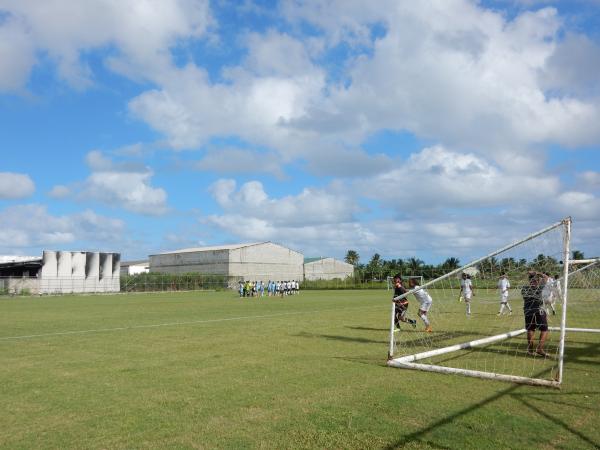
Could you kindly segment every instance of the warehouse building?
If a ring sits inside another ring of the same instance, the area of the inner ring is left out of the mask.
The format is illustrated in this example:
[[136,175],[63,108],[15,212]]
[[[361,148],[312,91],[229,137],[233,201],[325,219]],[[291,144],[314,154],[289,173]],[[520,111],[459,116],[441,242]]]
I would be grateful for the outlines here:
[[145,273],[149,273],[149,260],[134,260],[132,261],[122,261],[120,266],[120,270],[121,276],[134,275]]
[[354,272],[354,266],[345,262],[328,257],[324,258],[309,258],[305,259],[304,268],[304,280],[321,280],[344,279],[352,276]]
[[229,277],[233,279],[255,281],[282,280],[280,281],[296,280],[301,281],[303,277],[303,266],[304,258],[301,253],[271,242],[258,242],[260,243],[238,244],[184,249],[154,255],[150,255],[150,272],[168,273],[172,274],[195,273],[218,275]]
[[94,293],[101,292],[120,292],[120,253],[89,252],[81,251],[74,252],[68,251],[44,251],[41,258],[0,263],[0,290],[7,293],[16,294],[23,292],[34,294]]

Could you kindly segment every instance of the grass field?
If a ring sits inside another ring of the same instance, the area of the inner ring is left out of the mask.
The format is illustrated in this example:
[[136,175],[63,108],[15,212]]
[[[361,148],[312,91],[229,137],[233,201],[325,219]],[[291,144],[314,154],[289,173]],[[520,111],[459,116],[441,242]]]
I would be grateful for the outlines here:
[[[0,380],[1,390],[0,447],[13,449],[48,448],[293,448],[558,448],[596,448],[600,447],[600,336],[576,334],[570,337],[562,390],[515,385],[499,382],[389,368],[384,365],[388,348],[389,293],[382,291],[307,291],[298,296],[282,299],[239,299],[231,292],[175,293],[102,296],[0,298]],[[583,318],[600,328],[600,308],[586,311]],[[497,305],[483,303],[476,314],[492,316]],[[435,323],[430,340],[444,333],[445,324]],[[515,316],[522,317],[519,303],[514,303]],[[470,324],[469,333],[485,333]],[[414,331],[413,339],[420,340],[425,333]]]

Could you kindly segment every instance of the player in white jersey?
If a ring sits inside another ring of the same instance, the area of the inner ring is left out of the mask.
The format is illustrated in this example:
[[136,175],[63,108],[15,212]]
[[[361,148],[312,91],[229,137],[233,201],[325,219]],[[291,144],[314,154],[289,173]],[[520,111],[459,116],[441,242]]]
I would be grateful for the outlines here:
[[559,300],[557,301],[562,302],[562,288],[559,274],[554,275],[554,301]]
[[[432,298],[424,288],[421,288],[413,293],[416,298],[420,303],[419,310],[419,316],[423,321],[426,327],[425,330],[427,332],[433,332],[427,315],[432,303]],[[419,281],[415,278],[411,278],[409,281],[409,286],[411,290],[419,287]]]
[[542,297],[544,308],[549,315],[549,310],[552,310],[552,314],[556,316],[556,312],[554,306],[555,284],[555,280],[548,274],[550,273],[545,273],[546,278],[545,283],[542,290]]
[[508,279],[506,274],[502,274],[498,282],[498,289],[500,293],[500,309],[497,315],[499,316],[503,315],[505,307],[508,309],[508,315],[512,314],[512,310],[508,302],[510,283]]
[[469,275],[463,272],[462,277],[460,284],[461,286],[461,290],[460,294],[464,300],[466,305],[466,312],[467,316],[471,316],[471,301],[473,294],[474,296],[474,291],[471,279]]

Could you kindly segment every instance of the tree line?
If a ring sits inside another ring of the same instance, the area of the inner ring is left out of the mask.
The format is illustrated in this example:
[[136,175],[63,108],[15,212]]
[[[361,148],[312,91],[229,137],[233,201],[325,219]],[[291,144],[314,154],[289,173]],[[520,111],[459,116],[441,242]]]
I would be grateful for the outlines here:
[[[388,260],[383,259],[380,254],[375,253],[366,264],[360,262],[360,256],[356,250],[348,250],[344,260],[355,267],[354,278],[367,281],[384,280],[399,273],[403,276],[414,276],[421,275],[428,279],[433,279],[462,266],[458,257],[449,257],[439,264],[428,264],[416,257],[412,257],[405,259],[400,258]],[[531,260],[524,259],[490,257],[475,266],[480,277],[485,278],[489,276],[497,277],[500,273],[522,272],[528,270],[534,270],[554,273],[560,270],[562,262],[551,256],[540,254]],[[583,252],[574,250],[572,259],[585,259]]]

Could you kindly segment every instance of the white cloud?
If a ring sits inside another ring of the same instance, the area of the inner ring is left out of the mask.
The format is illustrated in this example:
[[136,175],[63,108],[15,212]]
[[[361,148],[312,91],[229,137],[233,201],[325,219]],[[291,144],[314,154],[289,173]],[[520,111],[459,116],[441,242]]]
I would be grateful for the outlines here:
[[277,199],[269,198],[264,189],[262,183],[255,181],[245,183],[236,192],[236,181],[222,179],[213,184],[210,191],[217,202],[226,212],[227,217],[212,216],[210,220],[216,223],[227,224],[233,216],[235,221],[239,215],[244,217],[243,224],[251,221],[258,234],[255,239],[262,238],[268,230],[280,227],[301,227],[317,224],[335,224],[354,220],[353,216],[359,209],[354,199],[345,192],[343,186],[334,183],[326,189],[305,188],[301,193],[295,196],[287,196]]
[[257,152],[247,149],[232,147],[224,148],[212,148],[206,152],[205,156],[195,164],[195,168],[203,171],[214,172],[220,174],[244,174],[250,172],[255,175],[262,173],[270,174],[280,179],[284,178],[283,164],[279,156],[273,152]]
[[29,76],[31,69],[35,62],[34,49],[26,29],[22,23],[13,18],[8,18],[4,23],[0,22],[0,92],[5,91],[19,91],[25,83]]
[[99,151],[91,151],[86,157],[87,164],[93,172],[84,182],[79,194],[81,198],[97,200],[112,206],[118,206],[133,212],[149,215],[161,215],[167,212],[167,195],[164,189],[152,187],[150,183],[153,173],[149,168],[134,164],[125,163],[117,164],[107,158]]
[[90,210],[69,215],[57,216],[48,213],[46,206],[35,204],[27,204],[8,207],[0,211],[0,248],[4,252],[16,251],[20,248],[36,247],[49,248],[82,242],[95,246],[104,243],[118,241],[126,226],[121,220],[101,216]]
[[110,66],[132,76],[142,77],[147,70],[161,70],[171,64],[170,48],[178,43],[178,39],[197,38],[205,35],[212,21],[208,1],[200,0],[126,0],[115,2],[108,0],[91,0],[84,2],[74,2],[67,0],[48,0],[41,3],[34,0],[1,0],[0,9],[9,13],[9,23],[0,24],[0,35],[7,39],[0,39],[0,56],[3,48],[1,42],[9,42],[16,47],[10,52],[18,56],[15,60],[17,67],[11,69],[8,76],[0,70],[2,82],[12,88],[25,84],[27,75],[35,62],[34,53],[36,49],[46,52],[57,63],[59,75],[76,88],[84,88],[92,84],[93,74],[81,55],[86,51],[103,48],[114,47],[114,54],[110,60]]
[[58,199],[66,198],[70,196],[71,195],[71,191],[67,186],[61,185],[56,185],[49,191],[48,195],[53,198]]
[[0,199],[19,199],[31,196],[35,190],[35,184],[28,175],[9,172],[0,172]]
[[86,162],[92,173],[82,182],[75,183],[70,186],[57,185],[50,191],[49,196],[56,198],[63,198],[71,196],[80,200],[91,200],[100,202],[112,207],[122,208],[132,212],[147,215],[162,215],[168,211],[166,190],[151,186],[153,174],[151,169],[137,162],[116,162],[105,156],[101,151],[95,150],[86,154]]
[[133,212],[150,215],[161,215],[167,212],[167,193],[161,188],[154,188],[149,184],[153,175],[152,170],[144,173],[128,172],[100,171],[91,174],[86,180],[81,194],[83,198],[93,199],[114,206],[118,206]]
[[585,171],[579,174],[578,173],[578,178],[586,187],[591,188],[600,188],[600,172],[592,171]]
[[423,210],[448,209],[458,207],[476,208],[499,207],[512,207],[517,204],[526,204],[555,196],[559,192],[560,184],[558,178],[537,173],[514,173],[496,166],[476,155],[453,152],[440,146],[423,149],[421,152],[413,154],[405,163],[400,164],[394,169],[370,179],[357,182],[358,187],[365,195],[396,207],[400,210]]

